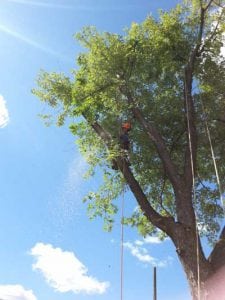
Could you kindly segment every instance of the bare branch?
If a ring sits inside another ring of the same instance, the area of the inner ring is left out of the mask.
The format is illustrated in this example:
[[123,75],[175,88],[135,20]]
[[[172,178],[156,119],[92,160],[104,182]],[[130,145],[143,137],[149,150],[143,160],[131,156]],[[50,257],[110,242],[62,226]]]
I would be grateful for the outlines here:
[[206,12],[208,10],[211,5],[214,1],[215,0],[210,0],[204,9]]
[[219,7],[223,9],[225,8],[225,6],[223,6],[219,3],[217,1],[213,0],[214,4]]
[[212,39],[216,36],[219,25],[222,18],[225,12],[223,9],[220,14],[216,25],[214,29],[209,38],[205,40],[204,44],[199,52],[200,53],[202,53],[204,50],[204,48],[206,44],[207,43],[211,41],[212,41]]

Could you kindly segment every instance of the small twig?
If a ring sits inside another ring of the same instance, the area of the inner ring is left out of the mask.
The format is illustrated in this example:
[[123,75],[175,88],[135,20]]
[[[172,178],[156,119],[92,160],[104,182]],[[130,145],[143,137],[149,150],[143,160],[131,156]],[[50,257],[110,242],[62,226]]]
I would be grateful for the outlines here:
[[218,27],[219,27],[220,22],[224,13],[224,11],[222,10],[216,25],[212,33],[208,39],[207,39],[199,52],[200,53],[202,53],[204,50],[204,48],[206,44],[207,43],[211,41],[212,41],[212,39],[216,36]]
[[224,9],[225,7],[225,6],[223,6],[219,3],[218,3],[214,0],[213,1],[215,4],[216,5],[221,8]]
[[210,188],[205,185],[202,181],[199,174],[198,175],[198,179],[200,183],[203,187],[204,188],[208,190],[210,190]]
[[165,212],[169,215],[170,215],[169,211],[164,207],[163,202],[163,198],[162,198],[163,196],[166,183],[166,178],[165,173],[164,171],[163,183],[160,195],[159,197],[160,205]]
[[210,0],[206,7],[204,8],[202,7],[204,11],[207,11],[210,6],[211,6],[212,2],[214,2],[214,0]]

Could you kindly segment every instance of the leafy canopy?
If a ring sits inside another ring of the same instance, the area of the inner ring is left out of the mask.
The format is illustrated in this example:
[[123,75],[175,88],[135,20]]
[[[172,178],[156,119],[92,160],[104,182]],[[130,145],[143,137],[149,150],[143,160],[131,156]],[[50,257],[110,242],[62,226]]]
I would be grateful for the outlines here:
[[[106,228],[111,230],[114,214],[118,211],[114,201],[122,192],[124,185],[122,176],[111,168],[112,160],[120,151],[118,135],[122,120],[132,120],[132,129],[130,136],[132,147],[130,154],[131,169],[154,208],[162,215],[173,215],[176,219],[174,192],[155,148],[140,125],[133,117],[129,103],[124,95],[128,91],[135,100],[135,104],[142,112],[147,121],[154,125],[162,136],[173,160],[182,175],[184,168],[184,158],[187,141],[186,136],[186,119],[184,105],[184,69],[191,51],[198,37],[199,1],[187,1],[169,12],[161,12],[157,20],[149,15],[142,24],[133,23],[123,36],[106,32],[100,33],[93,27],[84,28],[76,37],[86,50],[77,57],[78,68],[73,72],[73,80],[61,74],[41,72],[37,81],[39,87],[32,91],[44,102],[61,112],[56,119],[59,126],[63,125],[66,117],[71,119],[70,131],[78,137],[77,141],[81,151],[90,165],[90,175],[94,175],[94,168],[100,164],[103,171],[104,183],[97,192],[90,192],[85,199],[88,203],[90,217],[100,216],[104,218]],[[212,7],[207,16],[204,34],[204,50],[197,60],[194,76],[193,93],[196,112],[196,123],[198,135],[197,173],[196,183],[197,197],[196,209],[199,221],[203,228],[202,233],[212,241],[219,229],[219,221],[222,214],[214,169],[204,123],[206,116],[209,124],[221,178],[225,177],[225,124],[217,119],[225,117],[225,88],[224,84],[225,72],[225,60],[220,51],[224,37],[224,25],[216,26],[217,19],[224,20],[221,10]],[[140,210],[136,210],[125,222],[138,228],[142,235],[155,233],[155,229],[147,220]],[[112,146],[108,148],[92,129],[91,124],[96,121],[113,136]],[[201,101],[204,102],[206,113],[203,113]]]

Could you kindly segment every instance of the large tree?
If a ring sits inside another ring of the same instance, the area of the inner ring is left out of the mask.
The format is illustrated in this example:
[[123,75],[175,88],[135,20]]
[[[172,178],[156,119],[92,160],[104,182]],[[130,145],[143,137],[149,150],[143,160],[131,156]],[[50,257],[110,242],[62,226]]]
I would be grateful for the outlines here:
[[[100,33],[94,28],[86,28],[76,36],[86,49],[77,59],[78,66],[73,74],[74,79],[55,73],[41,72],[38,78],[38,86],[33,92],[43,101],[60,112],[57,118],[58,125],[63,125],[65,118],[71,118],[70,130],[77,136],[80,149],[91,165],[90,175],[94,175],[94,168],[100,165],[103,171],[104,183],[97,192],[91,192],[86,198],[91,216],[100,216],[104,218],[106,227],[111,228],[117,210],[115,199],[123,192],[124,180],[136,199],[139,207],[124,222],[138,228],[141,234],[163,234],[170,237],[175,246],[189,283],[193,299],[223,299],[216,295],[211,281],[225,264],[225,231],[222,226],[223,216],[223,206],[220,199],[224,186],[223,179],[219,187],[212,157],[212,144],[219,177],[224,178],[225,168],[225,59],[221,51],[223,43],[225,24],[224,0],[195,0],[182,3],[169,12],[161,12],[156,20],[150,16],[141,24],[133,23],[123,36],[106,32]],[[132,145],[129,155],[121,148],[119,138],[121,123],[127,120],[132,121],[132,129],[129,135]],[[212,247],[212,251],[209,257],[205,256],[202,245],[202,237],[207,238]]]

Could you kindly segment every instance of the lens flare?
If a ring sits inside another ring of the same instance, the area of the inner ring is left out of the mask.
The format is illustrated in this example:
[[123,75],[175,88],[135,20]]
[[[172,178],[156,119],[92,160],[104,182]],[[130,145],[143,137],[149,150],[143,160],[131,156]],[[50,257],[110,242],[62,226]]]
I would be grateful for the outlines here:
[[27,0],[4,0],[10,3],[20,4],[25,5],[36,6],[48,8],[52,8],[67,9],[71,9],[75,7],[71,5],[59,4],[48,2],[37,1]]
[[71,63],[73,61],[69,59],[67,59],[69,58],[55,51],[48,47],[44,46],[37,42],[29,38],[22,34],[10,29],[7,27],[3,25],[0,25],[0,31],[13,37],[31,46],[48,54],[56,57],[61,60],[66,61]]
[[221,300],[225,299],[225,267],[221,267],[216,273],[216,274],[211,277],[206,283],[206,292],[205,299],[210,300]]

